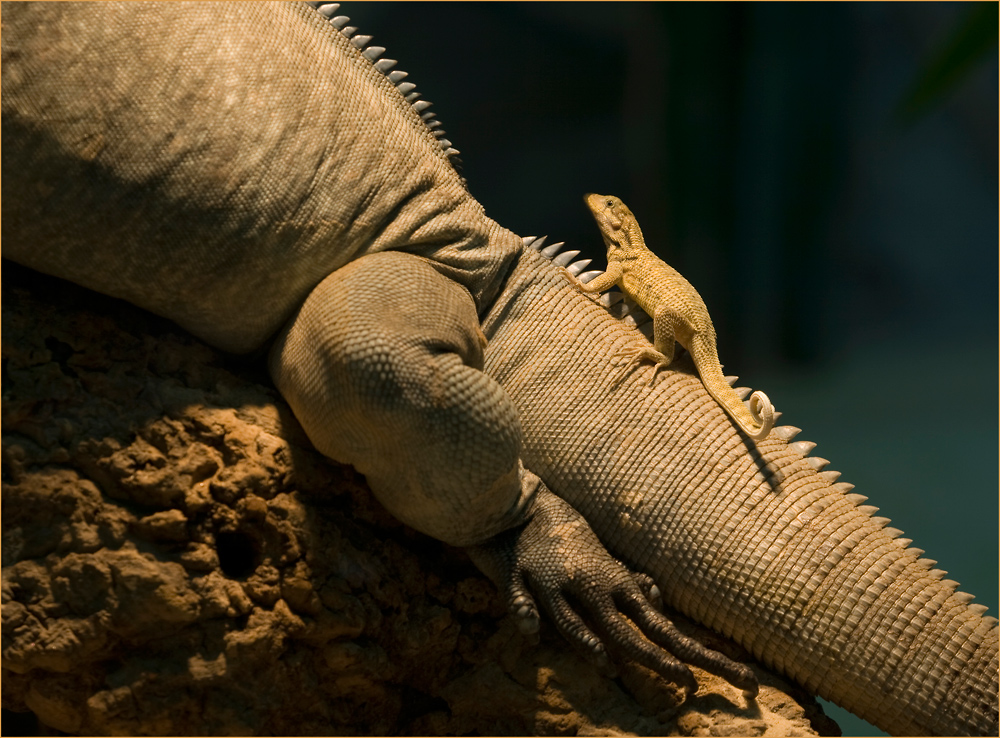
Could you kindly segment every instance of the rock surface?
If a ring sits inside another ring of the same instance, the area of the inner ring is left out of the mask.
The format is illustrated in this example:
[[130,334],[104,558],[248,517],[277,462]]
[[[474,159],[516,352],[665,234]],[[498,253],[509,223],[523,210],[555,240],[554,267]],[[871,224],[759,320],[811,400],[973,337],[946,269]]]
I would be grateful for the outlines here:
[[[359,475],[318,455],[265,375],[263,357],[236,359],[210,349],[169,323],[117,301],[5,263],[3,298],[3,595],[2,663],[4,713],[32,711],[39,730],[81,734],[560,734],[757,735],[840,734],[811,697],[755,666],[763,685],[758,702],[749,705],[737,689],[697,669],[700,691],[682,704],[677,690],[640,666],[627,666],[616,681],[602,677],[546,624],[537,647],[519,637],[492,585],[471,565],[465,554],[402,526],[380,507]],[[747,658],[738,648],[679,617],[678,627],[737,658]]]

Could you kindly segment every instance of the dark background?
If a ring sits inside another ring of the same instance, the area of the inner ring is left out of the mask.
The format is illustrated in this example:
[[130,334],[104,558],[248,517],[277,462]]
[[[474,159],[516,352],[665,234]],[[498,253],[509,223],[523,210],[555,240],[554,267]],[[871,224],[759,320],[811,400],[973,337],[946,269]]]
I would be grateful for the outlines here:
[[[589,191],[620,195],[637,214],[649,245],[697,286],[712,312],[726,369],[766,392],[791,424],[861,492],[995,615],[997,603],[997,325],[998,233],[997,4],[828,4],[381,3],[344,5],[343,11],[411,75],[461,152],[470,189],[495,220],[522,235],[548,234],[604,264],[602,244],[580,196]],[[848,736],[875,730],[847,713],[830,708]]]
[[[994,614],[997,606],[998,104],[997,4],[875,3],[852,4],[354,3],[340,9],[408,72],[461,152],[470,189],[493,219],[522,235],[550,235],[604,264],[602,243],[580,196],[589,191],[619,195],[636,213],[649,245],[698,287],[713,317],[726,370],[767,393],[784,416],[851,483]],[[847,734],[873,734],[874,728],[841,710],[829,709]]]

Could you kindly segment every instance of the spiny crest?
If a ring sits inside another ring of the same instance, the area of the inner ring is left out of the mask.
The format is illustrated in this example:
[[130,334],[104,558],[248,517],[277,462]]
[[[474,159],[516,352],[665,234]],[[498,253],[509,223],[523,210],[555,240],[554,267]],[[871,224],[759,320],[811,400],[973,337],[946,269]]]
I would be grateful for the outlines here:
[[[593,261],[589,259],[573,260],[580,254],[579,250],[561,251],[565,246],[564,241],[545,246],[546,236],[538,237],[528,236],[522,238],[524,246],[539,252],[557,266],[565,267],[569,273],[584,285],[603,273],[599,270],[583,271]],[[630,299],[619,292],[606,292],[600,296],[600,303],[615,317],[627,324],[637,328],[649,341],[653,340],[653,326],[651,318]]]
[[[958,582],[943,579],[947,572],[932,567],[938,562],[921,557],[925,551],[911,546],[912,540],[902,537],[904,531],[889,526],[890,519],[874,515],[879,508],[865,504],[867,497],[853,492],[854,485],[838,481],[841,472],[826,469],[830,462],[824,458],[810,455],[817,445],[813,442],[792,440],[801,432],[799,428],[789,425],[775,425],[769,436],[786,443],[788,449],[802,457],[830,488],[843,495],[847,502],[869,517],[869,524],[856,532],[856,536],[864,536],[874,529],[878,529],[895,541],[899,548],[927,569],[926,578],[941,581],[952,590],[952,599],[965,606],[974,615],[983,617],[987,608],[971,602],[973,595],[958,590]],[[584,271],[592,259],[573,260],[581,253],[577,250],[562,251],[566,243],[560,242],[546,246],[546,237],[522,236],[523,246],[537,251],[557,266],[565,267],[572,276],[585,284],[602,274],[600,270]],[[637,328],[651,341],[653,340],[653,324],[650,317],[627,296],[618,291],[602,293],[598,301],[613,316]],[[725,376],[726,381],[743,401],[752,390],[746,387],[735,387],[738,376]],[[991,628],[1000,625],[996,618],[984,617]],[[782,413],[774,410],[774,421],[778,420]]]
[[[881,529],[883,533],[895,541],[904,552],[914,558],[916,562],[927,569],[925,576],[931,580],[939,580],[952,591],[951,597],[958,603],[966,606],[973,615],[982,617],[987,609],[984,605],[970,604],[973,598],[971,594],[958,590],[959,584],[953,580],[943,579],[947,572],[933,567],[938,563],[934,559],[922,558],[924,551],[911,545],[913,539],[903,538],[903,530],[887,525],[891,522],[889,518],[875,515],[879,508],[875,506],[863,504],[869,499],[863,495],[853,492],[854,484],[837,481],[841,472],[824,469],[830,462],[825,458],[808,456],[817,446],[811,441],[791,441],[801,430],[793,426],[775,426],[772,435],[786,442],[789,449],[801,455],[824,480],[833,489],[843,494],[845,499],[860,512],[869,516],[870,522],[868,527],[859,530],[857,535],[861,536],[873,527]],[[998,624],[997,618],[985,617],[992,628]],[[726,377],[731,386],[738,377]]]
[[357,48],[368,61],[391,82],[419,116],[436,139],[440,148],[457,172],[461,164],[460,153],[445,136],[444,131],[434,112],[427,110],[433,103],[421,99],[421,93],[415,91],[415,85],[411,82],[404,81],[408,73],[393,69],[397,63],[395,59],[380,58],[386,49],[380,46],[370,45],[373,36],[358,34],[358,27],[348,25],[350,18],[344,15],[337,15],[340,3],[308,2],[315,9],[334,27]]

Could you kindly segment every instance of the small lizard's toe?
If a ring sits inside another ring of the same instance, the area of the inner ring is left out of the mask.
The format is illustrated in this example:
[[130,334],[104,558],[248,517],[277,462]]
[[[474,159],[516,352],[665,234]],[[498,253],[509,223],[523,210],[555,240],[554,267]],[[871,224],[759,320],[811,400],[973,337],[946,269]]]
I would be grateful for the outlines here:
[[559,271],[562,276],[575,288],[582,291],[581,288],[581,282],[565,268],[560,268]]
[[648,386],[652,386],[655,382],[661,368],[666,368],[670,362],[664,357],[657,361],[653,368],[653,371],[647,383]]
[[665,366],[669,363],[666,356],[649,345],[642,345],[630,344],[620,349],[613,354],[616,358],[624,359],[628,363],[634,364],[645,360],[649,360]]
[[652,373],[647,381],[647,385],[652,385],[660,369],[669,365],[670,361],[665,355],[648,345],[637,345],[633,344],[621,348],[612,355],[622,367],[615,380],[619,382],[636,366],[644,360],[656,362]]

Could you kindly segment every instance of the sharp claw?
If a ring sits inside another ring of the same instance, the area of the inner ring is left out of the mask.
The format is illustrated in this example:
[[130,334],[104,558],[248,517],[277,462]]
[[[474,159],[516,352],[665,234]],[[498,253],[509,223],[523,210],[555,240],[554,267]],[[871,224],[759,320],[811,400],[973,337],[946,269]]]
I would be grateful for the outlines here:
[[537,635],[539,631],[539,620],[532,618],[522,618],[517,621],[519,632],[523,635],[528,636]]
[[734,685],[742,688],[744,697],[749,700],[755,700],[759,692],[759,683],[753,671],[747,665],[739,664],[738,668],[741,673],[738,678],[733,681]]
[[594,649],[594,660],[597,667],[603,676],[613,679],[618,677],[618,670],[609,658],[603,648],[603,644],[599,644],[600,650]]
[[540,629],[540,617],[532,604],[524,604],[515,612],[515,619],[518,630],[523,635],[528,636],[537,635]]
[[654,584],[650,589],[648,594],[648,598],[654,606],[658,608],[662,606],[662,595],[658,587]]
[[518,620],[518,629],[521,634],[525,636],[538,636],[540,628],[540,624],[538,618],[526,618]]

